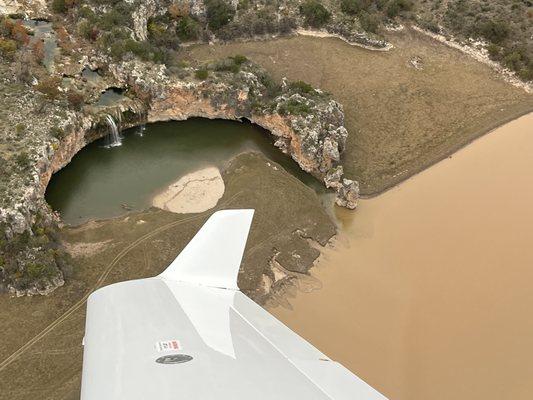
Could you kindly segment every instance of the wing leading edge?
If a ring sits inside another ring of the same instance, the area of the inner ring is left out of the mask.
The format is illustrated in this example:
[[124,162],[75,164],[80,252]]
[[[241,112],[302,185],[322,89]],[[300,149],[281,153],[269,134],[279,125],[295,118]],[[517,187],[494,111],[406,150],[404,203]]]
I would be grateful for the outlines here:
[[[155,398],[163,400],[181,398],[204,400],[215,399],[284,399],[387,400],[382,395],[338,363],[330,359],[240,292],[237,287],[237,277],[253,215],[253,210],[224,210],[214,214],[171,265],[158,277],[119,283],[102,288],[93,293],[88,299],[81,396],[82,400],[140,399]],[[185,357],[188,362],[166,365],[156,360],[167,357]]]
[[213,214],[189,243],[171,264],[159,277],[174,281],[178,281],[205,286],[216,287],[227,289],[238,290],[237,278],[247,239],[253,218],[254,210],[223,210]]

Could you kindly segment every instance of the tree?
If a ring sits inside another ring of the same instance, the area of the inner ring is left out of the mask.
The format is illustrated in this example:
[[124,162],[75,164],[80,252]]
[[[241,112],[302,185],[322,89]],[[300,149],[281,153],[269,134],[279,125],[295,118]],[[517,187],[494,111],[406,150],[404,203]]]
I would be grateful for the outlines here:
[[502,43],[509,35],[509,23],[502,21],[494,21],[490,20],[480,25],[480,34],[485,38],[491,42],[497,44]]
[[185,16],[180,18],[177,22],[176,29],[176,33],[180,39],[185,41],[188,40],[195,40],[199,38],[200,32],[200,27],[196,20],[189,16]]
[[56,13],[65,13],[67,10],[67,4],[65,0],[53,0],[52,5],[52,10]]
[[206,0],[206,14],[208,22],[209,28],[215,31],[228,24],[233,18],[235,11],[226,1],[222,0]]
[[315,28],[319,28],[329,21],[331,14],[318,0],[307,0],[300,5],[300,12],[304,17],[306,26],[307,25]]
[[409,0],[391,0],[387,5],[386,9],[386,13],[389,18],[393,18],[395,17],[403,11],[408,11],[412,9],[413,7],[413,3]]

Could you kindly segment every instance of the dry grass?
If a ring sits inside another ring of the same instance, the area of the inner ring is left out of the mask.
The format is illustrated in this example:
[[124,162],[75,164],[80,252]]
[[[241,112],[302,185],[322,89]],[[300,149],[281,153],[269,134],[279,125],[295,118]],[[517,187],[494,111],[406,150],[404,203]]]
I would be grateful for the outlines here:
[[[359,180],[363,195],[377,194],[449,155],[482,134],[533,109],[533,97],[505,82],[490,69],[456,50],[447,47],[411,30],[388,35],[395,48],[389,52],[374,52],[351,46],[334,38],[323,39],[299,37],[260,42],[249,42],[210,46],[204,45],[189,48],[185,57],[203,60],[242,53],[263,66],[278,78],[287,77],[292,80],[302,79],[331,93],[344,106],[349,137],[344,163],[347,175]],[[416,57],[420,58],[422,69],[416,69],[409,62]]]

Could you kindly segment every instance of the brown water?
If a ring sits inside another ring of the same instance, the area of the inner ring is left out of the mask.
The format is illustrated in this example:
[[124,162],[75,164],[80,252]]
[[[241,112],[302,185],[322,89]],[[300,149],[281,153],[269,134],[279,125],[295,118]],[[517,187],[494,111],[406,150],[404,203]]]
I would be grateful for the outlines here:
[[334,249],[327,250],[312,275],[322,282],[322,288],[308,293],[300,292],[291,300],[292,310],[280,307],[271,308],[271,312],[331,357],[339,361],[391,399],[413,400],[454,399],[533,399],[533,113],[491,133],[444,161],[377,198],[362,201],[357,212],[338,211],[342,229]]

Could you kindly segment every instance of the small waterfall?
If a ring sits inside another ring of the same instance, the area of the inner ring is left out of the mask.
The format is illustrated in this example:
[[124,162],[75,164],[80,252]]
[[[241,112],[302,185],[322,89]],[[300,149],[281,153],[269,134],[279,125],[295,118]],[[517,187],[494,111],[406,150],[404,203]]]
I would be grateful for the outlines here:
[[143,136],[146,129],[147,116],[147,112],[143,103],[138,101],[137,101],[135,102],[134,102],[129,106],[131,111],[137,116],[139,124],[136,129],[135,132],[138,136]]
[[115,113],[114,120],[115,118],[118,128],[119,135],[121,131],[122,133],[122,113],[120,109],[118,108],[116,108]]
[[144,134],[145,129],[146,131],[146,125],[144,124],[142,124],[138,126],[136,130],[136,134],[139,136],[143,136]]
[[109,128],[109,133],[107,137],[107,146],[109,147],[113,147],[120,146],[121,144],[121,138],[119,133],[119,129],[116,124],[115,121],[111,115],[107,114],[105,117],[106,122]]

